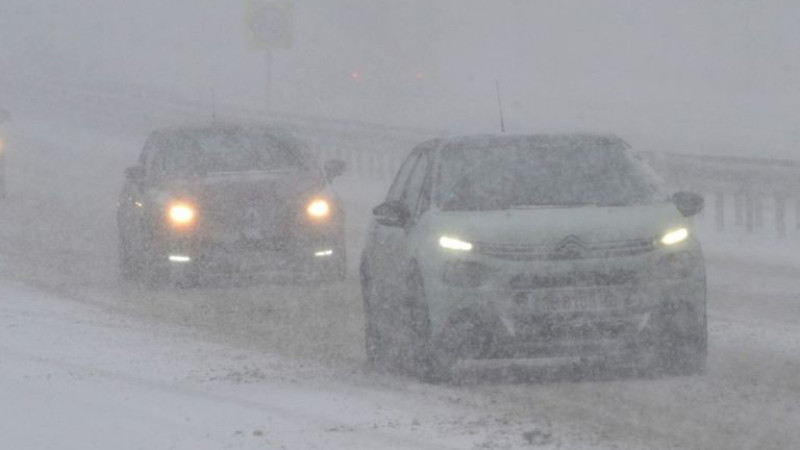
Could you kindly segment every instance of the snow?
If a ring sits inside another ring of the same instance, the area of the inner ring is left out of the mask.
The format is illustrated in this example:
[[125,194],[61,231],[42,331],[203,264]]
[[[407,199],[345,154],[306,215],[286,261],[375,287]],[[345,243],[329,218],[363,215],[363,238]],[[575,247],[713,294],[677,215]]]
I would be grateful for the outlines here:
[[[717,233],[711,209],[696,219],[708,262],[710,355],[708,374],[695,377],[641,378],[625,373],[587,373],[566,368],[469,373],[455,385],[426,385],[402,376],[365,370],[363,315],[357,275],[358,260],[372,208],[381,201],[402,157],[414,145],[450,129],[478,133],[497,128],[495,81],[501,82],[508,129],[515,133],[583,130],[616,132],[639,150],[797,159],[797,6],[788,0],[758,7],[747,2],[671,2],[658,5],[619,0],[593,5],[583,2],[403,2],[393,6],[322,1],[296,2],[297,47],[274,55],[273,112],[264,115],[264,63],[238,40],[242,10],[195,0],[134,2],[124,7],[99,0],[80,0],[83,8],[52,1],[7,0],[0,7],[0,105],[14,116],[0,127],[5,146],[9,197],[0,203],[0,449],[161,448],[192,449],[250,448],[669,449],[795,449],[800,447],[800,282],[800,246],[794,198],[789,198],[785,237],[778,237],[769,199],[762,226],[749,235],[728,216],[725,233]],[[289,127],[327,157],[361,160],[333,185],[347,207],[348,280],[322,289],[277,282],[237,282],[200,289],[148,289],[118,279],[114,212],[124,169],[133,164],[151,129],[209,120],[211,87],[217,92],[217,115],[227,121],[268,121]],[[413,89],[380,72],[405,73],[425,73],[425,85]],[[349,76],[354,69],[362,75],[356,84]],[[418,22],[423,6],[433,13]]]
[[[711,348],[709,372],[705,377],[641,379],[611,374],[501,372],[478,381],[467,377],[462,386],[429,386],[397,376],[364,371],[363,319],[355,271],[371,207],[380,201],[390,180],[364,179],[351,172],[335,183],[347,203],[349,224],[350,274],[347,282],[324,289],[280,284],[246,284],[184,290],[148,290],[118,281],[113,213],[123,168],[136,158],[146,127],[104,117],[87,107],[81,118],[69,118],[54,108],[49,114],[31,105],[18,111],[13,138],[11,193],[0,211],[0,348],[0,437],[13,448],[330,448],[597,448],[661,449],[792,448],[800,439],[796,427],[800,414],[798,301],[793,241],[780,242],[764,236],[708,237],[705,247],[709,260],[709,305]],[[380,131],[353,131],[351,145],[372,145]],[[102,165],[103,171],[91,172],[86,160]],[[325,142],[325,132],[318,131],[315,140]],[[117,109],[120,120],[130,113]]]
[[[467,448],[491,441],[496,433],[518,449],[526,442],[521,425],[485,424],[473,431],[471,423],[488,420],[473,409],[433,399],[423,394],[382,387],[360,374],[348,376],[361,382],[344,381],[340,374],[256,352],[200,341],[191,330],[173,326],[161,326],[78,304],[14,283],[1,283],[0,288],[0,340],[2,344],[2,370],[0,374],[0,432],[4,448],[27,449],[57,448],[62,449],[108,448],[129,449],[161,448],[198,449],[241,448],[415,448],[424,449]],[[531,422],[529,427],[536,431],[538,424]]]

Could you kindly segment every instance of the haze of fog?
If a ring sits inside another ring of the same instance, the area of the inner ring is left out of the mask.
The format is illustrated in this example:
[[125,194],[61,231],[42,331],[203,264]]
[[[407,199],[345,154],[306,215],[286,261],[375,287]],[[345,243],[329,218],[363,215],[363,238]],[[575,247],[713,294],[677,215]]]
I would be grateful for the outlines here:
[[[299,0],[292,2],[293,33],[291,49],[273,50],[271,108],[276,112],[469,132],[497,130],[495,79],[501,84],[510,132],[557,130],[612,131],[625,137],[639,148],[672,152],[793,157],[792,142],[799,138],[797,107],[800,91],[800,4],[793,1],[643,1],[637,0],[579,1],[401,1]],[[138,92],[142,95],[210,103],[212,88],[221,104],[262,108],[266,101],[266,59],[263,51],[250,47],[245,26],[247,2],[212,0],[130,1],[88,0],[4,0],[0,6],[0,79]]]

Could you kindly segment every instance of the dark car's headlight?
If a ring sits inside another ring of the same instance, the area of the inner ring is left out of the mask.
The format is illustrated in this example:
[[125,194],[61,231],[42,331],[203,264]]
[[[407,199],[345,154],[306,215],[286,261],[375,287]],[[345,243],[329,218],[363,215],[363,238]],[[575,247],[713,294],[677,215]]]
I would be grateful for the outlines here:
[[175,228],[182,229],[188,228],[195,224],[197,217],[197,210],[192,204],[182,201],[177,201],[170,204],[167,209],[167,215],[169,223]]
[[316,220],[325,220],[330,216],[331,212],[331,208],[330,204],[327,200],[318,198],[309,202],[306,207],[306,212],[309,217]]

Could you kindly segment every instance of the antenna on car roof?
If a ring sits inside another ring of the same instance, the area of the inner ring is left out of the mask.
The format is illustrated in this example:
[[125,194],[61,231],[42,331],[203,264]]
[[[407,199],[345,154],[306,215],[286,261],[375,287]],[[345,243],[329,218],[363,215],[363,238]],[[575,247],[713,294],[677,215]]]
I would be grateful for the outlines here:
[[215,90],[212,86],[211,91],[211,96],[212,116],[212,121],[216,121],[216,99]]
[[498,80],[496,80],[496,90],[498,106],[499,110],[500,122],[501,133],[505,133],[504,117],[502,102],[501,97],[500,85]]

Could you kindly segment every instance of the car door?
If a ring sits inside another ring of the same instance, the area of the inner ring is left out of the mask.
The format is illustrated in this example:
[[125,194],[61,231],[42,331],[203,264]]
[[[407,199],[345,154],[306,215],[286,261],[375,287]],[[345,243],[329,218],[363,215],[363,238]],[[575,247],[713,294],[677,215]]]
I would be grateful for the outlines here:
[[[393,269],[391,266],[392,254],[400,249],[396,247],[402,243],[401,237],[405,232],[402,228],[383,224],[376,220],[373,220],[366,250],[370,275],[377,290],[385,291],[392,278]],[[405,187],[420,155],[420,151],[413,151],[402,164],[388,193],[383,205],[401,201],[404,193]]]
[[380,225],[376,225],[376,245],[375,249],[376,263],[381,274],[382,289],[388,294],[388,298],[399,298],[405,289],[406,276],[409,272],[409,265],[411,261],[409,242],[409,232],[414,226],[418,216],[418,207],[421,196],[431,164],[430,153],[429,149],[422,148],[415,152],[409,163],[411,167],[407,171],[408,175],[401,189],[393,190],[389,199],[401,202],[409,213],[409,217],[404,227]]
[[156,153],[156,143],[150,138],[145,145],[141,154],[137,166],[133,169],[139,172],[136,180],[126,179],[120,198],[120,204],[119,217],[121,229],[127,241],[135,246],[140,246],[148,235],[146,215],[147,208],[153,208],[145,193],[147,184],[152,177],[152,170],[153,158]]

